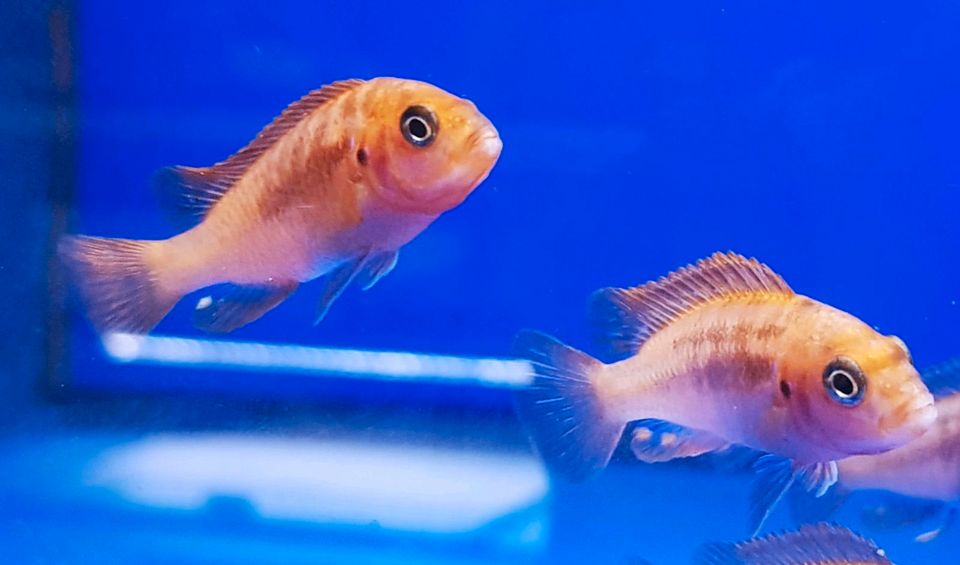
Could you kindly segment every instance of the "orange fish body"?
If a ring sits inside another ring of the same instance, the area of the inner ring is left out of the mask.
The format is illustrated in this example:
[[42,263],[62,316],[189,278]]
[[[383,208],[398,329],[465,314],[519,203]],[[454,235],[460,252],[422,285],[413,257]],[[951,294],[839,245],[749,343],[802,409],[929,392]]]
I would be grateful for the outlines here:
[[198,304],[197,325],[211,331],[229,331],[254,320],[289,296],[300,283],[328,274],[318,321],[347,285],[355,281],[367,288],[394,268],[398,249],[418,235],[443,212],[457,206],[485,179],[497,160],[502,145],[495,127],[469,102],[422,82],[381,77],[368,81],[351,80],[335,83],[312,92],[290,106],[246,147],[227,160],[208,168],[172,167],[157,177],[177,208],[203,219],[194,228],[164,241],[135,241],[80,237],[65,239],[61,248],[68,265],[74,271],[96,327],[102,331],[148,332],[184,294],[215,284],[230,283],[236,287],[221,299],[206,298]]
[[537,374],[532,387],[520,393],[518,407],[543,457],[556,469],[576,479],[606,466],[628,422],[638,421],[630,446],[641,461],[662,461],[721,450],[735,443],[770,453],[756,467],[759,479],[754,499],[754,525],[758,528],[776,501],[795,480],[820,493],[836,481],[836,461],[854,454],[883,452],[920,436],[936,418],[932,398],[919,378],[901,341],[881,334],[847,313],[794,293],[784,281],[763,264],[732,254],[718,254],[653,283],[630,289],[607,289],[598,293],[593,303],[597,322],[608,330],[615,349],[631,356],[608,366],[541,334],[523,333],[517,342],[532,361]]
[[[706,430],[733,443],[787,456],[798,462],[811,463],[836,460],[857,453],[873,453],[901,445],[922,432],[908,425],[915,409],[924,410],[930,403],[904,349],[896,341],[880,334],[852,316],[804,296],[781,292],[736,296],[706,304],[652,335],[635,356],[605,368],[596,381],[602,397],[610,399],[610,411],[626,422],[640,417],[666,420],[693,429]],[[860,370],[882,386],[870,387],[866,394],[880,397],[853,410],[837,402],[824,402],[822,371],[840,352],[860,360]],[[823,433],[836,427],[839,432]]]

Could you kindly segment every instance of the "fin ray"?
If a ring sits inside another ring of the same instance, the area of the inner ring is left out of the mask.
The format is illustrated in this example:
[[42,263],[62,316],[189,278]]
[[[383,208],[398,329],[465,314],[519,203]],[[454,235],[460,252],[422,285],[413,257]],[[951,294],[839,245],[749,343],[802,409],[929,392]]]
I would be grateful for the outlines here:
[[699,565],[764,565],[768,564],[797,565],[816,563],[854,563],[888,565],[892,562],[876,544],[844,527],[827,523],[804,525],[798,530],[770,535],[738,543],[712,543],[701,546],[693,562]]
[[227,159],[209,167],[201,168],[178,166],[161,169],[155,177],[154,185],[160,194],[162,203],[177,214],[186,216],[196,222],[201,220],[213,205],[242,177],[249,167],[282,137],[297,126],[304,118],[320,107],[362,84],[363,80],[352,79],[332,83],[310,92],[288,106],[249,143]]
[[756,474],[753,491],[751,492],[750,525],[754,534],[758,533],[776,505],[794,484],[812,493],[816,497],[821,497],[837,482],[838,476],[837,464],[833,461],[798,466],[790,460],[773,454],[765,454],[754,462],[753,469]]
[[594,387],[592,377],[603,368],[602,363],[540,332],[524,331],[517,336],[514,347],[515,351],[531,360],[535,373],[533,384],[517,393],[516,400],[518,414],[532,435],[535,445],[549,468],[572,480],[582,480],[607,465],[624,430],[625,422],[615,422],[607,419]]
[[317,325],[325,318],[331,306],[336,300],[358,275],[363,267],[365,261],[365,257],[360,257],[349,260],[330,272],[327,278],[318,307],[314,324]]
[[762,296],[793,296],[793,292],[784,280],[764,264],[734,253],[716,253],[710,257],[689,265],[656,280],[634,288],[608,288],[597,291],[591,299],[591,317],[606,339],[612,353],[620,355],[633,353],[654,333],[695,307],[714,300],[747,294]]
[[753,465],[753,469],[756,475],[750,497],[750,529],[752,535],[756,535],[777,504],[794,482],[795,476],[792,463],[787,459],[775,455],[767,454],[760,457]]
[[78,286],[94,327],[101,333],[114,332],[147,333],[161,321],[181,297],[166,293],[157,284],[157,275],[146,262],[144,255],[149,248],[159,242],[116,239],[82,236],[67,236],[59,241],[58,253]]
[[374,286],[378,281],[390,273],[395,267],[397,263],[399,255],[397,251],[378,253],[367,260],[366,260],[361,271],[358,275],[356,281],[359,286],[364,290],[368,290]]

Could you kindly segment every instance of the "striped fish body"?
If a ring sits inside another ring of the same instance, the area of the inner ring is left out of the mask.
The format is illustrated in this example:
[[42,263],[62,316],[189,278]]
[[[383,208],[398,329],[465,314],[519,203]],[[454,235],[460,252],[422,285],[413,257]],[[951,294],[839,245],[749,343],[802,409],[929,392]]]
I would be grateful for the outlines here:
[[355,280],[367,289],[395,266],[398,251],[445,211],[457,206],[485,179],[499,156],[501,143],[495,128],[471,103],[423,82],[379,77],[370,81],[348,80],[323,87],[291,105],[244,148],[226,160],[208,168],[172,167],[158,174],[158,185],[170,206],[199,221],[195,227],[165,241],[141,241],[78,237],[65,238],[60,251],[76,278],[94,323],[100,331],[149,332],[183,295],[211,285],[227,283],[233,286],[218,298],[206,297],[198,305],[197,326],[210,331],[227,332],[253,321],[287,298],[300,283],[327,275],[317,319],[322,319],[331,303]]
[[836,460],[856,454],[885,452],[919,437],[931,424],[937,412],[901,340],[883,335],[847,313],[793,292],[783,279],[761,263],[735,254],[718,254],[653,282],[629,289],[603,289],[594,295],[592,310],[595,323],[604,330],[613,353],[626,357],[621,361],[606,365],[541,333],[525,332],[518,337],[518,351],[532,361],[536,376],[532,386],[518,394],[518,410],[542,456],[551,468],[573,479],[583,478],[605,467],[629,422],[634,424],[629,446],[638,458],[651,463],[694,456],[740,444],[769,454],[757,461],[758,485],[752,502],[754,527],[759,527],[775,503],[795,480],[820,494],[837,480]]

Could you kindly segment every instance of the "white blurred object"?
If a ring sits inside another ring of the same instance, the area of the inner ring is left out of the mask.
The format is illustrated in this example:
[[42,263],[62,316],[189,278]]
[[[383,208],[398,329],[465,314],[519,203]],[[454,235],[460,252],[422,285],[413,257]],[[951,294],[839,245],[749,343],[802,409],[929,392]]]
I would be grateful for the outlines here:
[[[374,524],[393,530],[447,534],[472,532],[510,514],[530,509],[543,501],[548,489],[547,474],[533,455],[455,450],[409,445],[363,443],[339,440],[281,439],[238,434],[157,435],[107,450],[92,463],[84,477],[88,485],[109,488],[134,503],[171,509],[200,510],[212,499],[232,497],[246,501],[262,518],[363,526]],[[538,522],[524,536],[536,539],[540,534]]]
[[258,343],[115,333],[103,335],[103,347],[113,361],[196,367],[221,368],[363,377],[390,380],[413,380],[468,384],[500,388],[521,388],[532,382],[532,371],[528,362],[522,360],[477,358],[398,352],[387,352]]

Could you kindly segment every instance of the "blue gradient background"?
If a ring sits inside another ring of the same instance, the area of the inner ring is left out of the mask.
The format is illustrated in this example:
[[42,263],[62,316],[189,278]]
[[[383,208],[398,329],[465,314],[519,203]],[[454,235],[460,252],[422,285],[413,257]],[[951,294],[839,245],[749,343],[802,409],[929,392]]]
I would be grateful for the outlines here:
[[[319,289],[306,287],[278,311],[238,333],[236,337],[461,353],[504,354],[517,327],[533,326],[582,340],[585,297],[597,287],[640,283],[719,249],[755,255],[782,273],[797,290],[850,311],[912,345],[919,363],[934,362],[956,353],[958,234],[955,212],[960,202],[960,167],[957,150],[960,39],[955,32],[960,10],[953,2],[874,3],[869,10],[823,2],[774,5],[766,2],[622,3],[587,11],[568,3],[424,3],[276,2],[241,8],[227,2],[171,2],[147,5],[102,1],[79,4],[79,74],[81,124],[77,226],[82,231],[111,236],[164,237],[174,234],[148,185],[153,171],[169,164],[211,165],[242,146],[285,105],[311,89],[336,79],[387,75],[422,79],[474,100],[498,127],[505,142],[502,158],[485,185],[403,250],[398,269],[366,295],[351,289],[317,330],[310,323]],[[186,304],[159,330],[190,331]]]
[[[586,9],[574,2],[261,2],[76,2],[78,145],[73,230],[110,237],[165,238],[175,233],[150,188],[152,172],[165,165],[212,165],[245,144],[289,102],[332,80],[389,76],[423,79],[474,101],[499,129],[504,143],[502,158],[487,181],[464,203],[403,249],[397,269],[369,292],[349,289],[318,328],[311,321],[321,287],[309,284],[271,314],[230,337],[246,340],[467,355],[508,356],[513,335],[520,328],[535,327],[596,352],[585,320],[585,299],[598,287],[638,284],[719,250],[732,250],[765,260],[799,292],[847,310],[883,331],[903,337],[921,368],[960,354],[960,225],[955,221],[960,204],[960,3],[945,1],[850,3],[824,2],[611,2]],[[587,486],[556,485],[548,562],[625,562],[631,556],[671,562],[703,541],[741,537],[747,480],[720,479],[694,490],[696,468],[616,469]],[[282,390],[287,397],[315,398],[323,393],[297,380],[236,379],[225,385],[205,385],[202,374],[158,380],[158,370],[104,370],[83,317],[74,309],[73,385],[109,395],[115,389],[258,398]],[[960,531],[933,545],[912,546],[906,533],[872,532],[899,562],[934,562],[957,552]],[[201,336],[190,324],[191,300],[181,303],[157,332]],[[516,422],[500,414],[510,432],[477,432],[478,442],[517,442]],[[391,391],[391,401],[403,405],[407,391]],[[427,405],[444,407],[443,394],[428,397]]]

